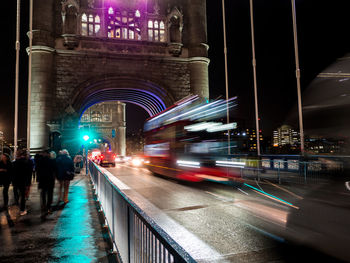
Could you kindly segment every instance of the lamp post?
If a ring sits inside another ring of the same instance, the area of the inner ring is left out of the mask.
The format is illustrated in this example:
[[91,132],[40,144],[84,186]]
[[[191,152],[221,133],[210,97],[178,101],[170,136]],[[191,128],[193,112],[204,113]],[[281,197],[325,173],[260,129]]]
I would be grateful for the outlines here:
[[255,110],[256,126],[257,146],[257,154],[259,158],[260,156],[260,136],[259,121],[258,108],[257,89],[257,84],[256,69],[256,65],[255,46],[255,42],[254,27],[254,23],[253,0],[250,0],[250,11],[251,31],[252,51],[252,64],[253,68],[254,84],[254,92]]
[[[227,55],[227,51],[226,28],[225,9],[225,2],[226,1],[222,0],[222,10],[223,24],[223,28],[224,46],[225,66],[225,81],[226,95],[227,119],[227,123],[228,125],[230,121],[229,118],[229,106],[228,101],[229,97],[228,90],[228,74]],[[230,156],[230,130],[228,130],[228,153]]]
[[15,107],[14,126],[14,157],[16,157],[18,136],[18,92],[19,72],[19,61],[20,41],[20,0],[17,0],[16,22],[16,40],[15,44],[16,54],[16,61],[15,72],[16,70],[15,77]]
[[292,6],[293,29],[294,43],[295,58],[296,70],[297,89],[298,99],[298,107],[299,123],[300,133],[301,151],[302,156],[304,153],[304,141],[303,120],[302,111],[301,92],[300,75],[299,58],[298,47],[297,30],[296,15],[295,0],[291,0]]
[[83,145],[83,155],[85,158],[86,174],[87,176],[88,172],[88,163],[87,154],[87,150],[85,149],[86,147],[86,143],[89,139],[90,138],[89,135],[85,134],[86,135],[83,135],[84,144]]
[[29,51],[28,66],[28,92],[27,121],[27,148],[30,153],[30,133],[31,113],[31,89],[32,69],[32,43],[33,35],[32,37],[33,13],[33,0],[30,0],[30,5],[29,24],[29,30],[28,34],[29,40],[29,48],[28,53]]

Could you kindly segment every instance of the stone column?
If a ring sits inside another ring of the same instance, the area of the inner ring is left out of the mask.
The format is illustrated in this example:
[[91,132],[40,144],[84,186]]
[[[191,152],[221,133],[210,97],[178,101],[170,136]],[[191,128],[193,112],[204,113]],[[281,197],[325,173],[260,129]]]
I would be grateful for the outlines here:
[[191,93],[196,94],[204,98],[209,98],[208,66],[209,64],[208,54],[207,35],[206,8],[206,0],[192,0],[188,1],[187,8],[184,10],[185,14],[185,25],[186,29],[185,32],[186,36],[184,36],[185,45],[188,46],[189,52],[190,64],[189,62],[190,78],[190,83]]
[[117,101],[114,108],[113,109],[112,117],[113,123],[113,127],[116,131],[115,143],[116,147],[115,149],[111,149],[114,151],[119,155],[125,156],[126,152],[126,126],[125,103],[123,103],[119,101]]
[[32,70],[31,93],[30,122],[30,146],[31,152],[37,152],[49,146],[49,132],[48,121],[52,120],[53,104],[53,80],[54,48],[54,41],[52,34],[53,17],[55,17],[53,13],[53,0],[40,0],[34,1],[33,12],[33,35],[32,58]]
[[47,47],[39,47],[35,46],[32,50],[32,78],[30,118],[30,148],[32,152],[36,152],[48,147],[49,141],[49,129],[47,122],[52,119],[52,93],[51,89],[52,85],[52,73],[53,55],[54,49]]

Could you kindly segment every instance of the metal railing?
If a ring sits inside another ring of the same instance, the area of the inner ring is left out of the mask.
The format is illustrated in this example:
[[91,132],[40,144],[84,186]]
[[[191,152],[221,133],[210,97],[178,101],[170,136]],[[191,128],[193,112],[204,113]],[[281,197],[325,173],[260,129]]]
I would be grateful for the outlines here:
[[163,230],[117,187],[113,184],[106,174],[103,173],[95,163],[89,161],[89,168],[91,177],[97,197],[106,220],[113,243],[114,249],[117,253],[121,262],[140,263],[158,263],[197,262]]
[[325,182],[333,177],[341,175],[344,170],[344,161],[324,159],[320,161],[321,160],[313,160],[303,161],[294,159],[272,158],[268,158],[264,157],[260,160],[256,159],[240,158],[235,157],[230,160],[243,162],[247,165],[240,169],[241,177],[248,179],[266,179],[273,180],[281,184],[282,182],[297,183],[318,183]]

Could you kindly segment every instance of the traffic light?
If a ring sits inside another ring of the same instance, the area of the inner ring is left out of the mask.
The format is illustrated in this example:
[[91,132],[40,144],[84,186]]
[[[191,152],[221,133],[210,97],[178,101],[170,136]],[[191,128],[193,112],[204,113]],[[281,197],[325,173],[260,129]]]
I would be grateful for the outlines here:
[[91,137],[90,128],[89,126],[84,126],[80,128],[80,138],[85,142],[87,142],[90,138]]

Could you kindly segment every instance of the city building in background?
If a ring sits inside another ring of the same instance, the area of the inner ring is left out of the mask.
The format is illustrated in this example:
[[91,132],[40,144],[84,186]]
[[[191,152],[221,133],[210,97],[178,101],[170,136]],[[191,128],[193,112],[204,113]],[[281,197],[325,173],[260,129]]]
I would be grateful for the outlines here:
[[[233,152],[246,152],[250,153],[257,152],[257,142],[256,135],[257,137],[256,129],[254,128],[247,128],[241,127],[243,128],[238,128],[231,132],[231,139],[234,144],[236,149],[233,150]],[[263,148],[263,152],[265,152],[264,139],[262,132],[260,130],[260,140],[261,148]]]
[[301,144],[300,143],[300,139],[299,132],[293,129],[291,126],[287,125],[282,125],[282,126],[273,131],[273,146],[276,147],[283,147],[287,145],[289,145],[292,147],[296,147]]
[[346,150],[347,146],[345,140],[328,138],[316,137],[312,137],[308,138],[308,136],[305,141],[305,145],[306,149],[309,154],[347,154]]

